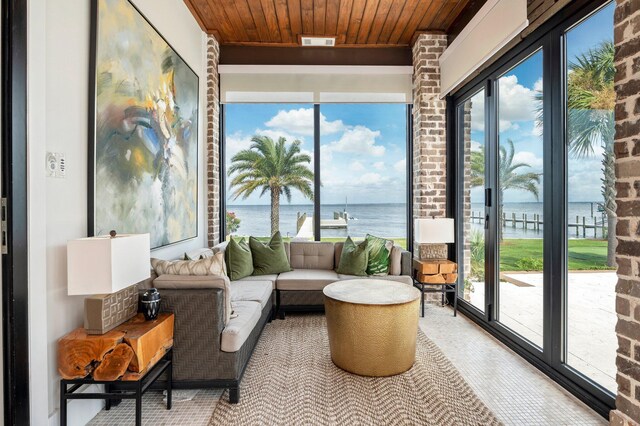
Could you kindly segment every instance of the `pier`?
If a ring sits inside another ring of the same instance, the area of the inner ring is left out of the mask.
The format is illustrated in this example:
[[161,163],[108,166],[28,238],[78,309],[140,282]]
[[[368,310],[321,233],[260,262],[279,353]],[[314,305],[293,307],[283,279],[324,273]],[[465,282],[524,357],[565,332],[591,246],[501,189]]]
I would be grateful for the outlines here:
[[[569,222],[567,226],[570,232],[569,236],[585,238],[591,237],[596,238],[606,238],[607,234],[607,225],[606,216],[603,214],[603,218],[599,220],[595,217],[588,218],[584,216],[576,216],[574,223]],[[540,214],[531,214],[523,213],[519,216],[515,213],[508,214],[503,211],[501,223],[502,228],[509,227],[515,229],[531,230],[537,232],[541,231],[543,225],[543,221]],[[484,213],[480,212],[472,211],[470,218],[471,223],[476,223],[483,224],[485,219]]]
[[[297,233],[294,239],[299,240],[312,240],[314,237],[313,216],[309,216],[305,213],[297,213]],[[348,214],[345,212],[334,212],[334,219],[320,219],[320,229],[348,229]]]

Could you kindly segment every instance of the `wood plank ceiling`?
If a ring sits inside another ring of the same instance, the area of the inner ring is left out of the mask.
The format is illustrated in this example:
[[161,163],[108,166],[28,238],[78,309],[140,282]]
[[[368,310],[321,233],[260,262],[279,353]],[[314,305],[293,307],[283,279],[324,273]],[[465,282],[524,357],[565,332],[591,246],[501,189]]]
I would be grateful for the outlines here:
[[470,0],[184,0],[204,31],[215,36],[222,45],[299,46],[299,36],[336,36],[336,45],[344,47],[394,47],[410,45],[415,34],[424,31],[448,31],[464,11]]

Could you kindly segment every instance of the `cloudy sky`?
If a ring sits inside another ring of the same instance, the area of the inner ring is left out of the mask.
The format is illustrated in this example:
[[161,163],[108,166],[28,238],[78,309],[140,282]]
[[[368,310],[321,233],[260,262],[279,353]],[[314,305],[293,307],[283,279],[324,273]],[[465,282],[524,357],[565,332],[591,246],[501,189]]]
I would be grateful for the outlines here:
[[[406,174],[405,170],[406,148],[406,106],[395,104],[321,104],[321,188],[322,204],[344,204],[346,198],[350,204],[373,203],[404,203],[406,198]],[[235,153],[250,146],[252,135],[265,135],[275,139],[281,136],[289,141],[298,140],[302,141],[302,149],[313,157],[313,105],[259,104],[228,104],[226,108],[226,167]],[[228,204],[270,204],[270,199],[266,196],[261,198],[258,193],[245,200],[234,200],[228,190]],[[292,204],[312,203],[294,191],[292,195]]]
[[[509,138],[514,142],[515,148],[514,162],[522,162],[532,166],[521,170],[542,173],[543,161],[543,153],[541,129],[537,128],[535,119],[536,109],[535,95],[542,90],[543,51],[538,51],[503,75],[499,81],[499,112],[500,142],[505,145]],[[566,38],[567,54],[570,62],[577,56],[605,41],[610,41],[613,37],[613,20],[614,4],[612,3],[569,31]],[[601,162],[602,150],[598,148],[590,158],[569,158],[569,201],[603,201],[600,191],[601,183]],[[472,149],[478,149],[484,142],[484,119],[483,100],[484,92],[480,92],[472,98]],[[508,190],[505,194],[505,202],[536,202],[535,197],[526,191]],[[477,188],[472,191],[472,203],[482,203],[484,199],[483,188]],[[539,191],[542,199],[542,179]]]

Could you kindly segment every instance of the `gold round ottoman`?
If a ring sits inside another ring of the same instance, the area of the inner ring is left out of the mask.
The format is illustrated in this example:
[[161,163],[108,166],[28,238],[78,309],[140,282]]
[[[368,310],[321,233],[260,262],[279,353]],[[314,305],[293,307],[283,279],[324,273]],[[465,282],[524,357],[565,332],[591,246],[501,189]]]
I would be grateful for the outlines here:
[[417,331],[418,325],[420,292],[414,287],[404,283],[371,279],[356,279],[332,283],[324,288],[324,300],[331,356],[335,365],[349,372],[364,376],[389,376],[403,373],[411,368],[415,360]]

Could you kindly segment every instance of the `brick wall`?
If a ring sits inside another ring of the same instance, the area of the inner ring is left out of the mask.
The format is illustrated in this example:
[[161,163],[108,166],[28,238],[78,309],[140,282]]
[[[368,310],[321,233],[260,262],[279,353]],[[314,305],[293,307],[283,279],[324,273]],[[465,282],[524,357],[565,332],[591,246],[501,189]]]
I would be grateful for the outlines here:
[[219,114],[220,110],[219,93],[219,76],[218,72],[219,56],[219,45],[214,37],[209,36],[207,42],[207,79],[206,110],[207,118],[206,143],[207,203],[207,238],[209,246],[213,246],[219,243],[220,239],[220,158],[219,154],[220,138],[220,131]]
[[418,36],[413,47],[413,93],[414,97],[413,112],[413,155],[413,214],[414,218],[433,216],[444,217],[446,212],[446,101],[439,99],[440,89],[440,76],[439,57],[445,49],[447,44],[447,35],[438,33],[426,33]]
[[616,287],[616,309],[618,316],[616,331],[618,337],[617,374],[618,392],[616,400],[616,410],[611,412],[610,421],[612,425],[638,425],[640,418],[640,155],[640,0],[618,0],[614,18],[614,31],[616,75],[615,79],[616,91],[616,106],[615,110],[616,128],[615,145],[616,165],[617,209],[618,223],[616,229],[618,241],[616,252],[616,258],[618,265],[618,283]]

